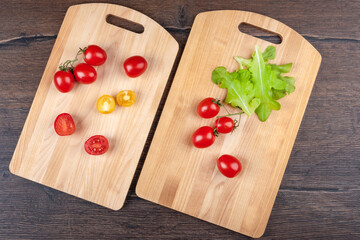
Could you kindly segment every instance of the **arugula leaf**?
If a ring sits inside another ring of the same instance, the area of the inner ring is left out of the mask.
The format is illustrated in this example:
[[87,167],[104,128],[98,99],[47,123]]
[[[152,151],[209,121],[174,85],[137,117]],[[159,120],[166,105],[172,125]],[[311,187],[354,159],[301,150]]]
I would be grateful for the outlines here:
[[273,110],[278,110],[282,107],[276,100],[280,99],[289,94],[295,90],[295,80],[293,77],[283,76],[281,74],[290,72],[292,65],[292,63],[281,65],[271,64],[267,62],[276,58],[276,48],[272,46],[268,46],[264,52],[260,52],[260,47],[257,45],[251,59],[247,59],[235,56],[234,59],[239,63],[239,69],[233,73],[229,73],[225,67],[219,67],[214,70],[212,74],[212,81],[220,87],[228,90],[225,102],[234,107],[240,107],[248,116],[255,112],[261,121],[266,121]]

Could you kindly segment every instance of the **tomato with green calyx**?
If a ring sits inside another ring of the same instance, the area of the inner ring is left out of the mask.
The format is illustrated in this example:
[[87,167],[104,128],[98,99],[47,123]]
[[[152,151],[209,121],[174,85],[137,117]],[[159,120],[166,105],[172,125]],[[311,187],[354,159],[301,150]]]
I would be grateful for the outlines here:
[[75,82],[74,77],[71,71],[67,70],[64,71],[60,70],[61,71],[57,71],[54,76],[54,84],[55,86],[60,92],[65,93],[70,91],[73,89],[74,85]]
[[105,63],[107,56],[106,52],[100,47],[96,45],[89,45],[86,49],[85,47],[84,56],[84,61],[89,64],[93,66],[99,66]]
[[197,113],[203,118],[212,118],[216,116],[219,112],[220,110],[220,106],[214,102],[217,101],[213,98],[209,97],[204,99],[198,104],[197,109]]
[[203,126],[196,130],[192,136],[192,142],[195,147],[200,148],[205,148],[211,146],[214,142],[215,140],[214,129],[208,126]]

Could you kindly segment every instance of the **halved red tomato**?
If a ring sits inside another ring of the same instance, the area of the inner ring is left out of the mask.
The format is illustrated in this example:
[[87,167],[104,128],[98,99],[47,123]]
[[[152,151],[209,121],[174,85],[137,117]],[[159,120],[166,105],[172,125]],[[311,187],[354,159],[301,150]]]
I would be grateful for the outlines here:
[[67,113],[63,113],[59,115],[58,115],[56,119],[55,118],[54,126],[56,133],[61,136],[64,136],[73,134],[75,131],[75,124],[73,119],[71,115]]
[[84,145],[85,149],[86,152],[91,155],[99,155],[103,154],[107,152],[109,148],[109,144],[107,138],[101,135],[94,135],[87,140]]

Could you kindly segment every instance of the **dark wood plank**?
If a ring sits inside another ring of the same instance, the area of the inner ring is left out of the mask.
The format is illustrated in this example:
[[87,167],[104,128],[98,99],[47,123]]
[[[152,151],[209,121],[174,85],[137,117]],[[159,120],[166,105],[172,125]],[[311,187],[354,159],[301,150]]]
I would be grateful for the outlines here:
[[[358,14],[360,11],[360,7],[357,0],[339,1],[334,0],[328,1],[292,1],[290,4],[287,0],[275,1],[268,0],[260,1],[239,1],[235,0],[219,1],[194,1],[190,0],[172,1],[160,1],[156,0],[138,1],[102,1],[123,5],[134,9],[140,11],[154,19],[167,29],[190,29],[195,17],[199,12],[215,10],[232,9],[252,11],[272,17],[290,26],[301,34],[308,36],[319,38],[329,38],[352,39],[360,40],[360,26],[358,20]],[[70,5],[79,4],[84,2],[83,0],[67,1],[48,1],[44,0],[34,1],[21,1],[3,0],[0,12],[0,22],[7,23],[0,28],[0,32],[1,40],[22,36],[47,35],[52,35],[57,34],[66,11]],[[99,2],[95,0],[85,2]]]
[[[150,0],[122,3],[148,15],[167,28],[179,42],[182,53],[194,17],[198,12],[217,9],[239,9],[255,11],[278,19],[306,36],[309,40],[322,54],[323,62],[310,99],[267,229],[263,239],[360,239],[360,188],[360,86],[358,82],[360,61],[359,30],[357,14],[360,7],[359,1],[303,1],[299,2],[277,1],[251,1],[240,3],[236,1],[192,1],[162,2]],[[105,238],[132,239],[136,238],[169,239],[248,239],[239,234],[137,198],[134,189],[179,60],[178,58],[166,89],[127,198],[123,209],[115,212],[9,174],[8,166],[31,104],[67,7],[81,1],[66,2],[34,1],[2,1],[0,20],[3,24],[0,28],[0,65],[3,69],[0,75],[0,136],[0,148],[2,152],[0,158],[0,239],[81,238],[88,239]]]
[[[53,238],[62,239],[68,238],[77,239],[112,238],[125,239],[125,238],[177,239],[249,239],[241,235],[231,231],[183,214],[134,197],[128,197],[124,208],[120,211],[112,211],[59,192],[25,180],[15,179],[7,183],[9,186],[6,191],[2,191],[2,197],[10,201],[2,201],[0,220],[1,225],[0,238],[4,239],[13,238],[20,238],[35,239],[44,238],[49,239]],[[280,190],[270,220],[269,224],[263,239],[358,239],[360,235],[358,229],[360,223],[359,216],[360,208],[358,202],[360,191],[330,193],[326,192],[292,191]],[[9,199],[17,199],[15,204]]]

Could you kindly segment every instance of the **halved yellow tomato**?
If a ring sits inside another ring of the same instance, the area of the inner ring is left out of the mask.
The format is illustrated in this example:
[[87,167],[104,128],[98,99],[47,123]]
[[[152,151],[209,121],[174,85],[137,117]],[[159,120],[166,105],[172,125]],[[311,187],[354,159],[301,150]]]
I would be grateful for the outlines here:
[[113,97],[109,95],[102,95],[97,101],[97,102],[96,106],[98,111],[103,114],[108,114],[114,111],[116,103]]
[[134,104],[136,100],[136,95],[133,91],[129,90],[125,90],[121,91],[117,94],[116,99],[117,103],[121,106],[128,107]]

